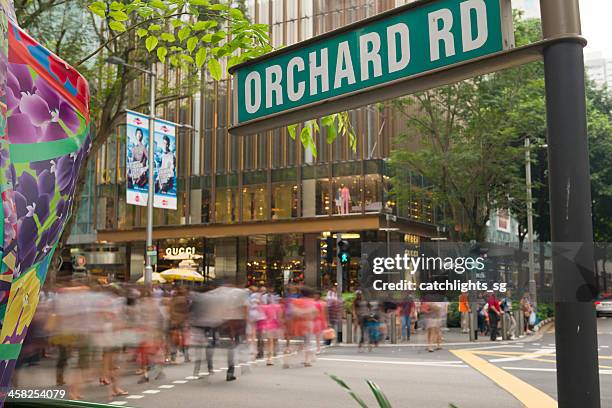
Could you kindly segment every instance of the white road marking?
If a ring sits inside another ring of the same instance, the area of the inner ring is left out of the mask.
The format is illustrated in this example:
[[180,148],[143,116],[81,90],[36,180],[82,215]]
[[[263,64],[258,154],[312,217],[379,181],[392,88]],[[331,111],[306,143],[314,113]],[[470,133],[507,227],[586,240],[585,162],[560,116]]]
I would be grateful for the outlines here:
[[[511,367],[503,366],[502,368],[506,370],[528,371],[549,372],[556,372],[556,368],[545,368],[523,367]],[[612,375],[612,370],[604,370],[600,369],[598,374],[605,375]]]
[[128,401],[114,401],[109,403],[111,405],[115,405],[120,406],[124,405],[128,403]]
[[[176,380],[172,382],[175,384],[184,384],[188,382],[189,381],[183,380]],[[202,373],[199,374],[202,375]]]
[[199,378],[196,376],[188,376],[184,378],[187,380],[195,380]]
[[160,390],[154,389],[149,389],[151,390],[146,390],[141,393],[145,394],[156,394],[160,392]]
[[164,389],[170,389],[176,387],[173,385],[161,385],[157,388]]
[[207,372],[200,372],[199,375],[202,376],[208,376],[211,374]]
[[478,347],[471,349],[472,350],[487,350],[491,349],[508,348],[517,348],[524,347],[521,345],[498,345],[494,346]]
[[510,370],[529,371],[533,371],[552,372],[556,372],[556,368],[538,368],[518,367],[509,367],[503,366],[502,368],[506,370]]
[[420,362],[410,361],[400,361],[378,360],[354,359],[325,358],[318,358],[318,360],[324,361],[345,362],[362,363],[379,364],[402,365],[428,366],[437,367],[462,367],[464,368],[468,366],[462,363],[462,361],[442,362],[428,362],[424,361]]
[[139,399],[144,398],[144,395],[130,395],[125,397],[128,399]]
[[488,361],[493,363],[504,362],[516,361],[527,360],[535,358],[538,358],[542,356],[549,355],[555,352],[555,349],[539,349],[533,353],[521,355],[516,357],[511,357],[491,359]]

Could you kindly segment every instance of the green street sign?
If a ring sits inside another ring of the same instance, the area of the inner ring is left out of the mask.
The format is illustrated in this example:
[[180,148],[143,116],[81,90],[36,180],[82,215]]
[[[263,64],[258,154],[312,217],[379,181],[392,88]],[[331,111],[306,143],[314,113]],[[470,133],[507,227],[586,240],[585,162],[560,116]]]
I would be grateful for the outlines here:
[[253,122],[276,117],[284,113],[300,110],[307,110],[309,106],[325,103],[329,100],[358,95],[371,89],[389,84],[430,71],[502,51],[504,47],[503,15],[508,0],[436,0],[415,2],[343,28],[233,67],[234,81],[234,128]]

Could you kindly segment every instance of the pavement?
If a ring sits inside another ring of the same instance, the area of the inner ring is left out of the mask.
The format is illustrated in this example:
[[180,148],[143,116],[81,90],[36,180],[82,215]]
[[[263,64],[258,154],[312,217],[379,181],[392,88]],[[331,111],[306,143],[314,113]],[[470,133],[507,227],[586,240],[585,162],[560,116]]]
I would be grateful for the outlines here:
[[[354,344],[326,348],[317,357],[312,367],[303,367],[300,355],[289,355],[290,368],[283,368],[282,355],[276,358],[273,366],[266,366],[264,361],[248,361],[244,353],[242,366],[237,371],[237,381],[225,382],[225,352],[219,349],[215,356],[216,372],[211,376],[201,372],[200,378],[193,376],[193,363],[183,363],[165,367],[165,378],[145,384],[136,384],[138,379],[128,361],[119,362],[122,367],[121,386],[131,393],[126,396],[109,399],[108,386],[90,385],[84,388],[83,396],[86,401],[105,402],[126,407],[251,407],[280,408],[359,406],[346,391],[329,378],[329,373],[339,377],[372,408],[378,405],[365,380],[371,380],[378,384],[394,407],[447,408],[451,403],[459,408],[518,407],[539,408],[556,407],[556,386],[554,325],[542,327],[541,333],[514,341],[492,342],[482,339],[476,343],[461,341],[464,337],[452,330],[444,333],[445,340],[444,349],[431,353],[426,350],[422,337],[414,336],[409,344],[383,345],[370,352],[358,350]],[[598,322],[602,407],[612,407],[612,319],[600,318]],[[40,366],[22,368],[19,378],[20,388],[55,388],[53,361],[43,361]]]

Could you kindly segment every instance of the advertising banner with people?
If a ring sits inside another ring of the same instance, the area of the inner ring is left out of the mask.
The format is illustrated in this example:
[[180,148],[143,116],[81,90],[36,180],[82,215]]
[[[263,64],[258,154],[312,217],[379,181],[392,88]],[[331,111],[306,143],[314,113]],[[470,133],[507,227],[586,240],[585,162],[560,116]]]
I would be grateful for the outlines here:
[[176,167],[176,127],[173,123],[156,119],[155,123],[154,148],[154,173],[155,187],[154,206],[158,208],[177,210],[177,190]]
[[[127,181],[126,192],[126,200],[128,204],[146,206],[148,198],[149,139],[149,119],[146,115],[128,110],[126,121],[126,177]],[[154,206],[158,208],[171,209],[177,209],[176,155],[176,124],[156,118],[155,123],[154,148],[154,184],[155,191]]]

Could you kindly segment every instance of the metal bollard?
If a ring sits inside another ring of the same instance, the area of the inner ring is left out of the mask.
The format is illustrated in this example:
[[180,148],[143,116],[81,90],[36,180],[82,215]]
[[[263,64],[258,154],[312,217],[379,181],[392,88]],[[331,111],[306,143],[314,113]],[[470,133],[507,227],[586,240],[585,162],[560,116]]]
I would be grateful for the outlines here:
[[351,313],[347,313],[347,328],[346,343],[350,344],[353,343],[353,334],[354,332],[353,317]]
[[515,319],[517,323],[517,337],[523,336],[524,334],[524,319],[522,315],[522,311],[521,310],[517,310],[516,312],[515,310]]
[[397,323],[395,313],[391,313],[389,316],[390,324],[390,339],[392,344],[397,344]]

